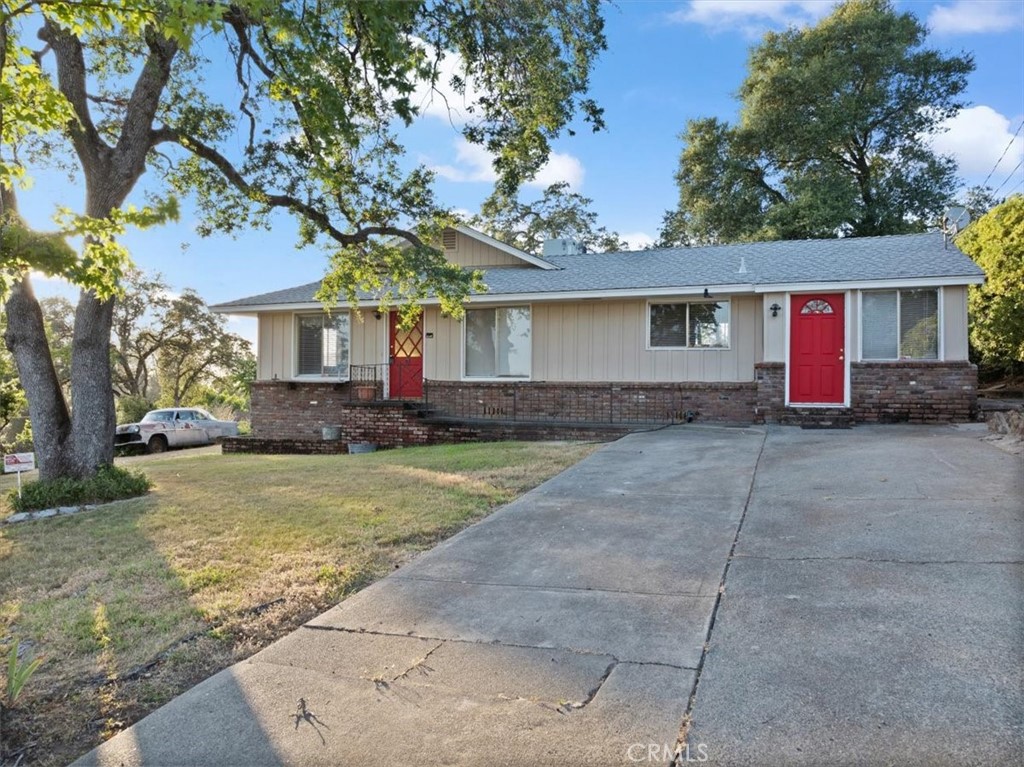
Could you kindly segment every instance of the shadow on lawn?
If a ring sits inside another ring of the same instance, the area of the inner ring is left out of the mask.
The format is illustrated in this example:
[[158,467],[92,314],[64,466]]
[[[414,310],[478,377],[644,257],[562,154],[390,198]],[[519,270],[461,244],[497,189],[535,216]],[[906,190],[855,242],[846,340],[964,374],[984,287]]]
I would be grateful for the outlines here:
[[0,622],[4,643],[17,639],[30,653],[45,657],[45,662],[28,684],[17,708],[7,713],[1,754],[8,760],[44,765],[64,764],[234,660],[232,641],[219,637],[192,602],[188,586],[143,531],[139,522],[156,499],[144,498],[69,517],[47,519],[0,528]]

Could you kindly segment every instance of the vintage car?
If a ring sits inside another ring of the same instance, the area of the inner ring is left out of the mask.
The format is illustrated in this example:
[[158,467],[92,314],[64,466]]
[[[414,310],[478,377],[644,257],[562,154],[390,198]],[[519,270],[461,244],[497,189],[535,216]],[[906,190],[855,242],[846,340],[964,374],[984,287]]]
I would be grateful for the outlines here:
[[211,444],[221,438],[238,435],[238,424],[233,421],[216,420],[210,413],[198,408],[169,408],[149,411],[139,423],[116,426],[114,440],[115,447],[139,447],[150,453],[162,452],[170,448],[197,446]]

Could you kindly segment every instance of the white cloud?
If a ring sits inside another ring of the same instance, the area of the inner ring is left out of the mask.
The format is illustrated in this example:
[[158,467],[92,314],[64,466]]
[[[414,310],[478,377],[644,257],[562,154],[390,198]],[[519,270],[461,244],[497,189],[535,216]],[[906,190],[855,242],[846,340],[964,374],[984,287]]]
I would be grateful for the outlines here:
[[669,20],[676,23],[692,23],[701,25],[716,31],[739,30],[749,37],[759,37],[767,28],[786,28],[792,26],[808,26],[830,13],[837,0],[690,0],[684,7],[670,14]]
[[630,250],[641,250],[655,243],[655,238],[645,232],[639,231],[638,232],[624,233],[620,235],[621,239],[625,241]]
[[[483,94],[476,86],[473,79],[465,76],[463,59],[460,54],[445,50],[437,63],[438,81],[432,88],[428,83],[419,83],[410,97],[411,103],[419,108],[422,115],[438,118],[456,125],[464,124],[469,119],[470,107],[475,105]],[[420,40],[415,41],[426,51],[432,61],[437,55],[437,49]],[[451,84],[453,77],[457,77],[465,81],[465,92],[460,95]]]
[[555,183],[566,181],[572,191],[579,191],[583,183],[585,171],[580,160],[571,154],[565,153],[552,152],[547,162],[540,169],[533,180],[529,181],[526,185],[541,188],[545,188]]
[[[432,164],[431,168],[439,176],[448,180],[458,182],[484,182],[493,183],[498,177],[493,167],[494,156],[483,147],[473,144],[463,138],[456,142],[456,157],[455,164]],[[585,174],[585,170],[580,160],[571,154],[552,152],[547,162],[527,185],[532,187],[543,188],[560,181],[567,182],[571,190],[578,191],[582,186]]]
[[1018,0],[957,0],[950,5],[936,5],[929,14],[927,24],[931,31],[940,34],[963,34],[994,33],[1024,27],[1024,5]]
[[1013,143],[990,182],[999,183],[1024,155],[1024,136],[1019,135],[1013,139],[1016,123],[1012,125],[1010,120],[990,107],[981,105],[964,109],[955,116],[941,123],[946,131],[932,137],[932,146],[938,153],[950,155],[956,159],[961,174],[968,178],[969,183],[980,183],[993,167],[1012,139]]

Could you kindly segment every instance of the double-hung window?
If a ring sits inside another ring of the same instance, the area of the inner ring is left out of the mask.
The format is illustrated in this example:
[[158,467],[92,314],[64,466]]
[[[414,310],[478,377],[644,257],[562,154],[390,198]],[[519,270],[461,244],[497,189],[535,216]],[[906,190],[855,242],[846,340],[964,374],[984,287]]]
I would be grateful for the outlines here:
[[939,294],[937,289],[918,289],[914,290],[867,291],[862,294],[862,358],[866,360],[892,360],[905,359],[920,360],[939,359],[938,328],[938,312]]
[[326,378],[347,379],[349,372],[350,320],[347,311],[334,314],[322,313],[296,316],[297,349],[297,376]]
[[649,349],[707,348],[712,349],[727,349],[730,344],[730,303],[726,301],[707,302],[653,303],[649,304]]
[[528,378],[531,373],[531,312],[529,306],[514,306],[476,309],[467,309],[465,316],[465,378]]

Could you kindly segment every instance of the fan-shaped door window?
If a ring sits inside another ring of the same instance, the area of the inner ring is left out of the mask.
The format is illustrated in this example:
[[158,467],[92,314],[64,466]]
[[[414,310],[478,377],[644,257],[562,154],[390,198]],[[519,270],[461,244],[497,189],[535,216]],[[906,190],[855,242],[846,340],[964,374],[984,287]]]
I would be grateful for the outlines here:
[[800,313],[805,315],[810,314],[834,314],[833,306],[828,301],[821,299],[811,299],[804,304]]

